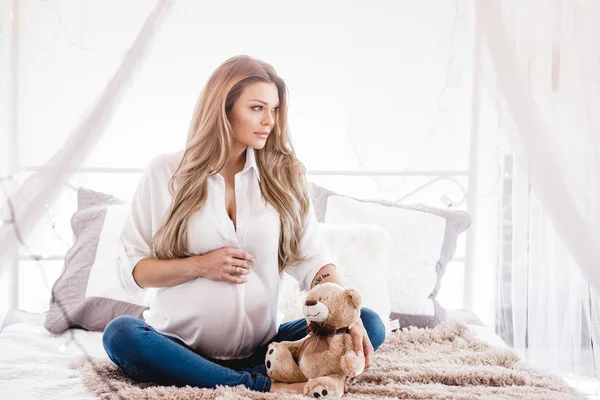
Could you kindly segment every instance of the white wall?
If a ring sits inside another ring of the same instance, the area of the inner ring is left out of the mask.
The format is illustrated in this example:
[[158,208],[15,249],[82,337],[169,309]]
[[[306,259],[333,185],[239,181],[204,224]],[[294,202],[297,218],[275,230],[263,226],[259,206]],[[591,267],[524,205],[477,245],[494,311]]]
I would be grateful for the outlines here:
[[[84,164],[89,167],[112,167],[143,168],[156,154],[181,149],[195,100],[208,75],[225,59],[236,54],[248,54],[271,63],[286,81],[290,91],[290,120],[293,140],[299,156],[309,170],[466,170],[468,166],[471,41],[466,2],[441,0],[415,1],[378,0],[367,3],[355,1],[307,1],[300,3],[275,1],[214,3],[180,0],[160,33],[153,52],[111,124],[103,140]],[[20,161],[22,166],[42,166],[61,145],[119,64],[153,4],[144,0],[117,1],[79,0],[53,2],[23,0],[21,42]],[[74,191],[65,190],[60,201],[49,209],[49,219],[40,222],[38,234],[30,243],[33,252],[47,255],[65,253],[71,239],[69,221],[75,206]],[[341,178],[313,177],[316,182],[355,196],[394,200],[425,182],[425,178]],[[71,183],[113,193],[126,199],[132,195],[138,174],[76,174]],[[459,201],[462,196],[457,186],[442,181],[410,200],[443,207],[440,197],[445,194]],[[454,263],[446,279],[456,284],[442,288],[441,296],[453,307],[461,307],[461,262]],[[22,273],[39,280],[37,263],[21,262]],[[60,274],[60,261],[45,262],[50,279]],[[30,308],[44,307],[44,301],[31,301]],[[55,223],[60,240],[50,227],[50,217]],[[456,254],[464,258],[464,239]]]

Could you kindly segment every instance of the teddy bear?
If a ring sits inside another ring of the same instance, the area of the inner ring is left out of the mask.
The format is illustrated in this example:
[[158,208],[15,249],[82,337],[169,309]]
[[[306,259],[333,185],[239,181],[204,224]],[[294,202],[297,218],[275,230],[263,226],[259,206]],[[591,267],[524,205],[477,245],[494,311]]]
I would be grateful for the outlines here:
[[361,297],[355,289],[344,288],[337,284],[328,282],[314,286],[307,294],[303,312],[308,324],[308,336],[298,341],[285,341],[268,345],[265,361],[268,376],[273,380],[286,383],[307,382],[304,388],[304,394],[317,398],[339,398],[343,396],[345,381],[362,373],[365,365],[365,358],[356,354],[349,328],[360,319]]

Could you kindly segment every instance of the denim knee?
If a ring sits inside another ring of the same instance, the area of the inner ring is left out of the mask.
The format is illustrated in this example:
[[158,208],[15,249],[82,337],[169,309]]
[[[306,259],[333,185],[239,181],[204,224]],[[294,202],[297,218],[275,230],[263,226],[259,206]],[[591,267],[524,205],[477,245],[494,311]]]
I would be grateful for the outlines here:
[[135,341],[133,338],[134,330],[136,326],[145,324],[140,319],[130,316],[119,316],[111,321],[105,328],[102,337],[103,346],[108,355],[112,358],[121,353],[121,349],[131,348]]
[[377,350],[384,342],[386,337],[386,333],[385,326],[383,322],[377,313],[369,308],[363,307],[361,310],[361,319],[366,330],[370,340],[375,350]]

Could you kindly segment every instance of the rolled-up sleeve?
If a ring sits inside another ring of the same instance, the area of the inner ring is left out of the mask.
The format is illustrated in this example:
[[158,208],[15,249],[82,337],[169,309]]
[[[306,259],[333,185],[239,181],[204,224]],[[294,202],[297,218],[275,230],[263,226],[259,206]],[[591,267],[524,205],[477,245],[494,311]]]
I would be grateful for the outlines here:
[[300,256],[307,256],[304,260],[294,265],[289,265],[285,267],[284,271],[296,279],[301,290],[310,290],[312,282],[319,270],[324,266],[328,264],[332,264],[336,267],[337,261],[325,246],[319,224],[311,202],[302,235],[300,241],[299,246]]
[[136,282],[133,277],[133,269],[141,259],[151,257],[151,249],[150,245],[153,234],[152,217],[152,163],[146,169],[137,187],[132,200],[129,213],[121,232],[120,239],[125,253],[125,257],[119,260],[119,266],[122,283],[127,290],[131,292],[139,291],[141,288]]

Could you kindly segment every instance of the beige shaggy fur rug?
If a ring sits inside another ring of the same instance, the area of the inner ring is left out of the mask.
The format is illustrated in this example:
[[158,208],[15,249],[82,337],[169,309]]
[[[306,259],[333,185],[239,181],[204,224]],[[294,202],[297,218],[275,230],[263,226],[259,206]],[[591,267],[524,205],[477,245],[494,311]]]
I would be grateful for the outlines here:
[[[370,369],[348,385],[347,399],[470,399],[525,399],[564,400],[585,398],[565,383],[561,378],[535,370],[520,360],[512,350],[494,348],[476,338],[465,325],[457,322],[446,322],[432,329],[419,329],[413,328],[390,334],[380,349],[376,352]],[[309,398],[301,395],[261,393],[249,390],[242,386],[234,387],[219,387],[215,389],[201,389],[193,387],[169,387],[138,383],[128,378],[107,358],[94,358],[83,356],[73,362],[73,368],[79,370],[88,388],[103,399],[109,400],[126,399],[145,400],[154,399],[171,400],[206,399],[304,399]]]

